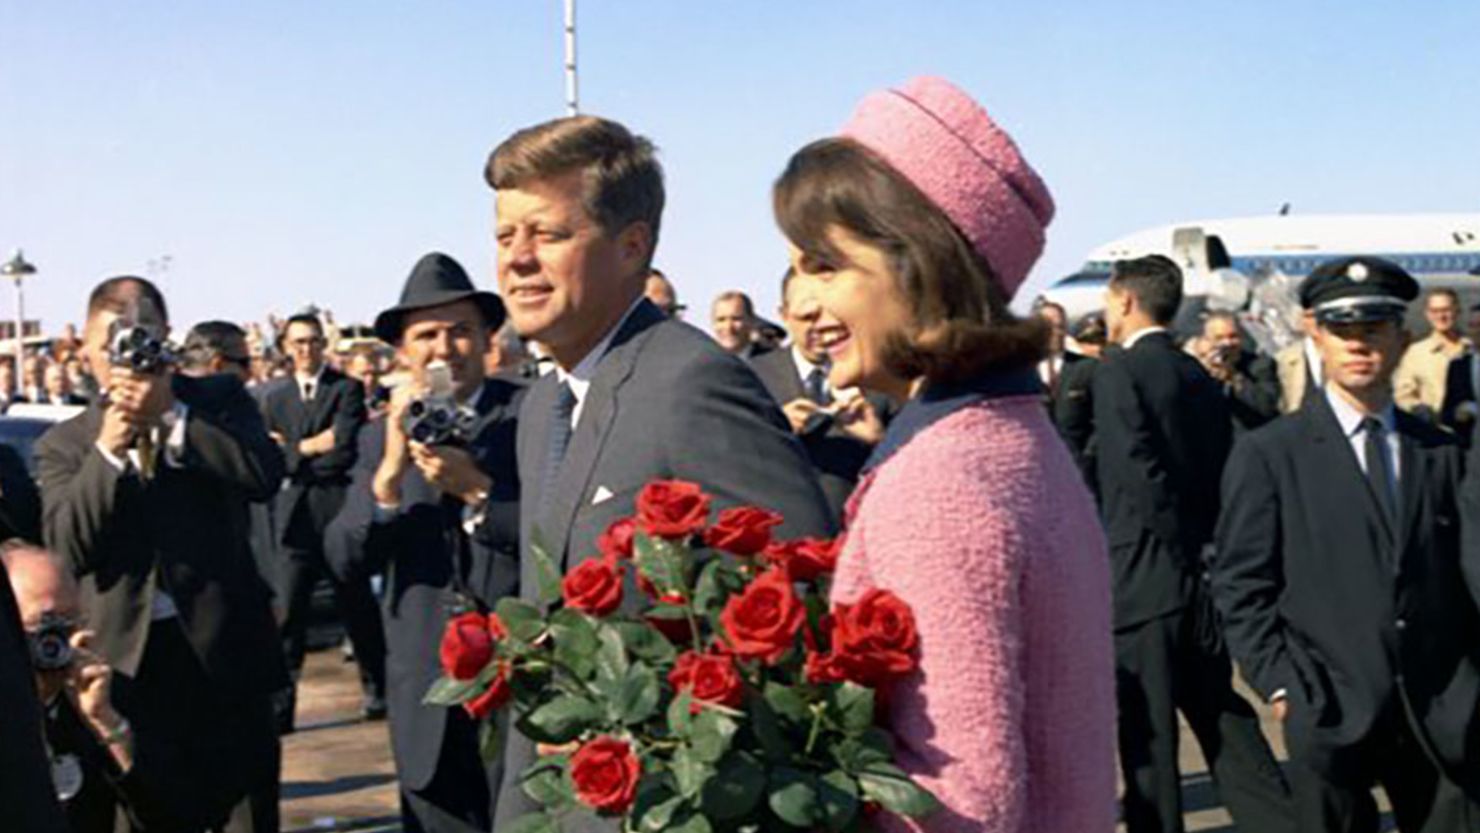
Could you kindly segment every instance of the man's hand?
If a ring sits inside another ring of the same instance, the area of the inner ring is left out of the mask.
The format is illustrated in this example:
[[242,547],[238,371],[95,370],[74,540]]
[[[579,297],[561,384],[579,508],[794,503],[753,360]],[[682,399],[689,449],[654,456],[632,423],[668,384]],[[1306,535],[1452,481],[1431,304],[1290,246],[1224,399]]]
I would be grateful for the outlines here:
[[387,407],[387,414],[385,418],[385,443],[381,461],[372,480],[372,490],[377,503],[386,506],[398,505],[400,501],[400,482],[411,463],[410,445],[403,426],[404,415],[410,402],[419,396],[422,389],[416,383],[407,381],[393,389]]
[[324,430],[300,441],[297,448],[299,454],[305,457],[319,456],[333,451],[336,441],[335,430],[332,426]]
[[868,445],[876,445],[882,441],[886,430],[882,420],[870,401],[859,392],[839,408],[835,415],[836,422],[848,435]]
[[797,398],[785,404],[782,409],[794,433],[801,434],[809,418],[814,414],[823,410],[821,406],[809,399],[803,398]]
[[103,419],[97,439],[98,443],[117,459],[125,459],[129,449],[132,445],[137,434],[136,427],[124,411],[110,404],[103,412]]
[[172,389],[172,376],[167,373],[141,373],[124,367],[113,367],[106,385],[109,407],[118,409],[126,420],[138,428],[152,428],[160,423],[164,414],[170,411],[176,404]]
[[487,494],[492,484],[492,479],[479,468],[471,455],[463,449],[451,446],[430,446],[412,441],[410,445],[411,459],[429,483],[444,493],[454,495],[470,505],[480,502]]
[[1276,720],[1282,723],[1285,721],[1288,713],[1288,701],[1283,698],[1275,701],[1271,706],[1273,714]]
[[73,634],[70,640],[74,656],[69,685],[76,699],[78,711],[101,738],[105,738],[116,731],[123,722],[111,703],[111,686],[112,668],[91,650],[96,633],[89,630],[79,630]]

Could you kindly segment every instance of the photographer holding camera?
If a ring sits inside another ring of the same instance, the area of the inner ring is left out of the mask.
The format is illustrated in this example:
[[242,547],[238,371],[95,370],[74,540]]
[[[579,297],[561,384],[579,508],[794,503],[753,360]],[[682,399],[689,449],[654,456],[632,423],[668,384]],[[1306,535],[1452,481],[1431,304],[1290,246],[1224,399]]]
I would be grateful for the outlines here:
[[81,610],[77,583],[55,556],[34,544],[11,538],[0,545],[0,560],[10,581],[29,644],[37,694],[43,706],[45,735],[53,789],[64,807],[72,833],[110,833],[120,812],[137,831],[188,830],[193,790],[177,782],[169,784],[170,802],[161,800],[165,794],[152,761],[136,761],[131,725],[113,707],[110,696],[112,669],[90,649],[96,637],[92,631],[79,629]]
[[82,580],[82,610],[98,635],[97,651],[116,672],[112,692],[115,705],[132,726],[136,755],[161,760],[161,781],[203,784],[188,797],[199,802],[208,826],[231,831],[276,831],[280,752],[268,696],[288,683],[266,587],[257,572],[249,545],[249,501],[266,499],[276,492],[284,473],[282,454],[265,431],[255,403],[233,375],[192,378],[175,373],[167,343],[168,317],[160,290],[143,278],[124,276],[103,281],[89,297],[83,352],[103,392],[85,412],[50,429],[36,445],[46,542]]
[[496,295],[476,290],[461,266],[444,254],[423,256],[410,275],[398,305],[381,313],[374,322],[377,336],[396,347],[398,358],[411,377],[393,391],[386,418],[370,422],[361,435],[359,455],[345,508],[331,526],[327,542],[330,564],[343,579],[386,572],[384,619],[388,649],[387,680],[391,738],[402,795],[403,826],[408,832],[467,833],[490,830],[494,799],[502,771],[497,762],[486,766],[480,757],[476,723],[461,709],[422,705],[422,697],[440,674],[436,647],[450,615],[469,609],[486,609],[516,589],[518,578],[518,486],[513,443],[521,386],[505,379],[486,379],[483,361],[491,334],[504,322],[505,311]]
[[1204,319],[1203,330],[1196,354],[1206,371],[1223,386],[1228,399],[1235,435],[1257,428],[1279,415],[1280,388],[1277,370],[1273,360],[1244,349],[1244,338],[1236,317],[1229,312],[1212,312]]

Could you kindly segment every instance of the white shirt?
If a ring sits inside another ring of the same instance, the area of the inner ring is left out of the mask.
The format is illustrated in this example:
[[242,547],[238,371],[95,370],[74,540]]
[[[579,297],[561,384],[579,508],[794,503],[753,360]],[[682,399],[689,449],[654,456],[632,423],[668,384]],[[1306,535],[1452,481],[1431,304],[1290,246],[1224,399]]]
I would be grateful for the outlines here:
[[1039,362],[1038,367],[1038,374],[1043,384],[1047,387],[1052,385],[1061,378],[1064,362],[1064,354],[1060,353],[1051,356]]
[[[1369,466],[1366,453],[1366,434],[1361,424],[1365,416],[1332,389],[1325,388],[1325,395],[1356,457],[1360,468],[1366,474]],[[1390,402],[1376,417],[1383,424],[1385,444],[1388,454],[1388,467],[1396,484],[1401,482],[1400,459],[1400,440],[1395,428],[1395,408]]]
[[640,295],[625,313],[584,358],[568,371],[556,364],[555,370],[557,382],[568,384],[576,400],[572,415],[571,426],[578,426],[588,390],[601,360],[614,337],[644,298]]
[[319,391],[324,370],[322,364],[317,373],[311,376],[294,375],[301,398],[306,403],[312,400]]
[[800,348],[793,346],[790,351],[795,366],[799,375],[805,386],[806,381],[815,369],[822,369],[824,373],[823,380],[823,392],[828,395],[832,393],[830,384],[826,375],[828,370],[827,366],[815,364],[806,358]]
[[1134,345],[1146,336],[1156,333],[1163,333],[1167,332],[1167,328],[1160,326],[1153,326],[1144,328],[1134,333],[1124,341],[1122,345],[1123,349],[1127,350],[1131,349]]

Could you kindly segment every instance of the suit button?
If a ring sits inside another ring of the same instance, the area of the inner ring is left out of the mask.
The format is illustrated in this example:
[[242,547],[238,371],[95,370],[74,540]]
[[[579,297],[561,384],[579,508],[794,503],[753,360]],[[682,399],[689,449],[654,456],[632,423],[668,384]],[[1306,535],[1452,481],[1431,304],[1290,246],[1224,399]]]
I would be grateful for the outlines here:
[[1402,618],[1398,618],[1395,622],[1395,626],[1398,631],[1403,631],[1406,629],[1407,625],[1406,619]]

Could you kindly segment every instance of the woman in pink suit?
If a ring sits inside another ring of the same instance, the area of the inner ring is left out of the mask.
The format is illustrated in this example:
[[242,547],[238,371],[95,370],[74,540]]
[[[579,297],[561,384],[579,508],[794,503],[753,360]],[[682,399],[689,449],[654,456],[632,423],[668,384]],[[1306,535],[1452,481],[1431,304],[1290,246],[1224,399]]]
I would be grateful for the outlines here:
[[[926,831],[1000,831],[1004,833],[1109,833],[1115,825],[1114,700],[1108,559],[1093,503],[1043,407],[1035,367],[1048,341],[1040,325],[1017,320],[1006,307],[1040,253],[1054,203],[1012,141],[971,98],[945,80],[925,78],[865,98],[840,136],[812,143],[794,155],[774,188],[775,211],[800,279],[810,281],[823,310],[818,326],[830,353],[830,385],[878,390],[906,403],[878,447],[848,505],[843,548],[833,590],[834,602],[853,602],[871,588],[889,589],[913,607],[920,637],[920,670],[889,692],[889,723],[899,739],[899,761],[941,800],[944,808],[918,825]],[[910,823],[891,816],[885,822],[908,830]]]

